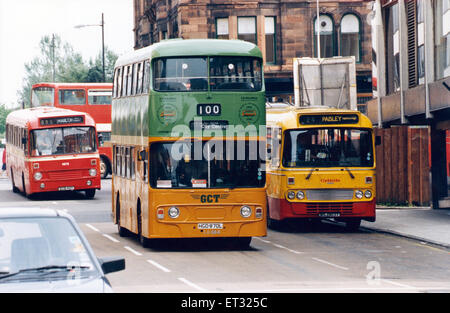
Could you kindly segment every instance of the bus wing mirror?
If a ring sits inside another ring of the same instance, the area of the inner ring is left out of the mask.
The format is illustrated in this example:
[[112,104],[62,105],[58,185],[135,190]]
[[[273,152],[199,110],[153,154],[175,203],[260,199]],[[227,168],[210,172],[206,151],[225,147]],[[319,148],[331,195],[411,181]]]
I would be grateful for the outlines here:
[[375,145],[377,146],[381,145],[382,141],[381,143],[381,136],[376,136],[375,139]]
[[139,152],[138,155],[138,161],[145,161],[147,159],[147,155],[146,150],[143,150]]

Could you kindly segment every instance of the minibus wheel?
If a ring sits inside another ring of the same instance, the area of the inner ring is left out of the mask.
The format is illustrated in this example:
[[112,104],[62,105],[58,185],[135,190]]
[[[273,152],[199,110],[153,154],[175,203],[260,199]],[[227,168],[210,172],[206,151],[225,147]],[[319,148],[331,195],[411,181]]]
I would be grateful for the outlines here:
[[89,189],[85,190],[85,195],[87,199],[93,199],[95,196],[96,190],[94,189]]

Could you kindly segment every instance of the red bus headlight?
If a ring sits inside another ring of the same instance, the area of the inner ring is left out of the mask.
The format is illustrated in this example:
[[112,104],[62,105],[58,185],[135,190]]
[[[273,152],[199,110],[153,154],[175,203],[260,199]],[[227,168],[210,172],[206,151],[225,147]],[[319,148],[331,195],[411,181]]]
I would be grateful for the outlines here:
[[97,174],[97,170],[95,169],[90,169],[89,172],[90,176],[96,176]]
[[36,181],[38,181],[42,179],[42,173],[40,172],[35,172],[33,176]]

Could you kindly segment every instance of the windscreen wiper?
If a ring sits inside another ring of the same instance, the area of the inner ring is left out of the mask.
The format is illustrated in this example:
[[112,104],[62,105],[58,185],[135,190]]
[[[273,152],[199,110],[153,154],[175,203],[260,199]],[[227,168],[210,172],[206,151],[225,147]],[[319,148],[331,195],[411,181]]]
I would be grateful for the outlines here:
[[308,175],[307,174],[306,180],[309,180],[313,173],[317,168],[312,168]]
[[51,265],[49,265],[47,266],[32,268],[22,269],[18,271],[10,273],[8,273],[2,276],[0,276],[0,280],[3,279],[10,277],[15,276],[19,274],[28,272],[32,272],[36,271],[36,272],[54,269],[61,269],[69,271],[75,268],[90,268],[85,266],[75,267],[73,268],[69,266]]
[[345,169],[349,174],[352,179],[355,179],[355,177],[347,166],[344,167]]

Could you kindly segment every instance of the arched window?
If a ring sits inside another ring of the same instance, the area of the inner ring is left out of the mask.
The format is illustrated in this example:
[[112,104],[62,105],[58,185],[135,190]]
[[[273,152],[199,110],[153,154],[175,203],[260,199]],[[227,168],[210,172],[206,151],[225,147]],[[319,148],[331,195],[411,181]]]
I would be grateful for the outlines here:
[[317,35],[320,30],[320,44],[321,58],[333,57],[335,55],[334,40],[334,25],[333,21],[330,16],[326,15],[320,15],[319,20],[319,26],[315,17],[314,26],[314,33],[315,55],[317,58]]
[[341,21],[340,42],[340,51],[341,56],[355,56],[356,62],[360,62],[361,58],[360,35],[360,20],[356,15],[352,14],[345,14]]

